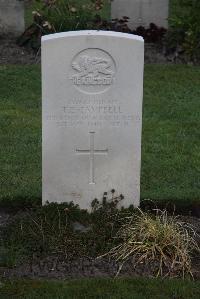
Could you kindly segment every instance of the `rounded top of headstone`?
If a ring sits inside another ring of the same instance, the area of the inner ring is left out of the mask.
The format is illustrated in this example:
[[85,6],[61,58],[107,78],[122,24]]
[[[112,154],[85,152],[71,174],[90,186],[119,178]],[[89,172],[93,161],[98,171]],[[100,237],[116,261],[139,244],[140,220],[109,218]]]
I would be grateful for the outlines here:
[[97,36],[114,37],[129,39],[131,39],[137,41],[144,42],[144,39],[140,36],[132,34],[125,33],[112,31],[107,31],[99,30],[101,31],[95,30],[82,30],[80,31],[71,31],[58,33],[42,36],[42,42],[47,41],[54,39],[60,38],[71,37],[89,36],[93,36],[95,37]]

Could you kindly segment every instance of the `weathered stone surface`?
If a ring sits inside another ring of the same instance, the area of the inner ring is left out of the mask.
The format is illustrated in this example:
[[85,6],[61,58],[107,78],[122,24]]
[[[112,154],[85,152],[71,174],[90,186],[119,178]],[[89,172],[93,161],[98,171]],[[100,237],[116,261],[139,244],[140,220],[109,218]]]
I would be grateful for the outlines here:
[[25,28],[24,19],[24,1],[22,0],[0,0],[0,34],[6,34],[19,35],[23,32]]
[[95,198],[101,198],[104,191],[114,189],[124,195],[123,205],[127,206],[131,204],[138,205],[140,196],[141,131],[142,123],[143,66],[144,62],[144,43],[141,37],[122,33],[98,31],[81,31],[56,34],[43,37],[42,42],[42,82],[43,104],[43,203],[55,201],[57,202],[72,201],[78,204],[83,208],[90,208],[91,201]]
[[128,24],[131,29],[134,29],[140,26],[148,27],[150,23],[154,23],[158,26],[166,28],[168,27],[168,18],[169,4],[169,0],[112,0],[111,9],[112,18],[120,18],[126,16],[130,18]]

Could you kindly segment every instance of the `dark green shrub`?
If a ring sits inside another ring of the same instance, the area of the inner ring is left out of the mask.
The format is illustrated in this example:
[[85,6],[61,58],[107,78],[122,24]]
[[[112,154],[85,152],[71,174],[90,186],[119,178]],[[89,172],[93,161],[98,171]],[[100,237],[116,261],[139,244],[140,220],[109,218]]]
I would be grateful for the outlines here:
[[170,29],[168,35],[168,42],[171,47],[181,47],[180,51],[183,51],[191,60],[195,60],[196,58],[200,57],[200,0],[179,0],[179,4],[181,8],[178,14],[170,19]]

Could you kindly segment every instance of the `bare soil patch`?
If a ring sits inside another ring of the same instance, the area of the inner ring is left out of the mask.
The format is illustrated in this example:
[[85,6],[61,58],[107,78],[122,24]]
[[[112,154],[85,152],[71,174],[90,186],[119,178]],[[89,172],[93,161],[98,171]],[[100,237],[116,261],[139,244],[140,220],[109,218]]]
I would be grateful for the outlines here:
[[40,63],[40,52],[36,53],[32,50],[27,48],[18,46],[16,42],[16,38],[12,37],[10,37],[0,36],[0,63],[1,65],[12,64],[19,64],[24,65],[35,64]]

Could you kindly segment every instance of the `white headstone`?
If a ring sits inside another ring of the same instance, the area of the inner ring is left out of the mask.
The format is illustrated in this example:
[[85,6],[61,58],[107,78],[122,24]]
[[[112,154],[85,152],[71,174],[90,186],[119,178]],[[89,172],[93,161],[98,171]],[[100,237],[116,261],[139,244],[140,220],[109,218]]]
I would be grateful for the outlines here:
[[131,204],[138,206],[140,195],[141,134],[142,118],[143,76],[144,43],[141,37],[122,33],[98,31],[80,31],[48,35],[42,38],[42,81],[43,103],[43,202],[67,202],[72,201],[82,208],[90,208],[91,201],[95,198],[101,198],[104,191],[114,189],[126,196],[122,204],[127,207]]
[[169,0],[112,0],[111,5],[111,13],[112,19],[119,18],[119,19],[125,16],[129,17],[129,21],[128,25],[131,29],[135,29],[140,26],[149,27],[149,24],[152,23],[156,24],[157,26],[167,28],[168,26],[168,18],[169,4]]
[[0,33],[3,34],[7,34],[20,35],[25,30],[24,17],[24,1],[22,0],[0,0]]

